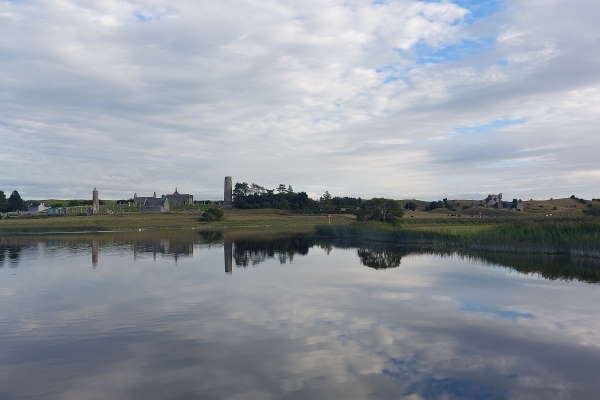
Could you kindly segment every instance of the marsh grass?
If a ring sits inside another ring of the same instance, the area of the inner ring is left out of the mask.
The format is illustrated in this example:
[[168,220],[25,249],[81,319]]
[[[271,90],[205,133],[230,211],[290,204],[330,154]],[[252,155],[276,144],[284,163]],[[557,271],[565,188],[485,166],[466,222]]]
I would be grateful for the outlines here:
[[317,226],[318,234],[328,237],[381,241],[406,244],[425,244],[437,249],[476,249],[512,252],[527,252],[557,254],[567,254],[600,257],[600,222],[591,220],[574,220],[561,222],[551,221],[510,223],[482,226],[450,226],[404,227],[393,226],[383,227],[377,225],[363,224],[354,224],[342,226]]

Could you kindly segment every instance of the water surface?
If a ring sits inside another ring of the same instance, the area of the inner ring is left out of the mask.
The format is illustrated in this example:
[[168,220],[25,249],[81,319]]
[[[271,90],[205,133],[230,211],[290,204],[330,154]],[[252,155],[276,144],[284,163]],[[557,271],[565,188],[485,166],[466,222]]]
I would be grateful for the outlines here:
[[597,399],[600,386],[597,376],[600,363],[600,265],[594,260],[487,253],[463,255],[367,243],[347,243],[299,237],[268,239],[256,237],[235,238],[185,232],[133,233],[0,239],[0,399],[399,399]]

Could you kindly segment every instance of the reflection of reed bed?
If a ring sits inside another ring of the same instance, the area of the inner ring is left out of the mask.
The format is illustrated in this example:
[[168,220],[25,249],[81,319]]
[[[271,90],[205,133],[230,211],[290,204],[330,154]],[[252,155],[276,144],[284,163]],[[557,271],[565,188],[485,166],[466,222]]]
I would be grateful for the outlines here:
[[341,226],[317,226],[318,235],[335,238],[353,238],[357,239],[409,244],[424,244],[429,245],[436,249],[460,249],[487,250],[505,252],[563,254],[591,257],[600,257],[600,223],[593,221],[570,221],[566,222],[508,223],[486,227],[482,229],[462,229],[432,228],[428,229],[394,228],[368,224],[356,224]]
[[499,266],[513,269],[521,273],[528,274],[536,274],[546,279],[555,280],[577,280],[590,283],[600,283],[600,258],[572,256],[567,254],[554,255],[550,254],[517,253],[495,252],[487,252],[468,251],[456,253],[459,256],[468,259],[472,259],[477,262],[495,266]]

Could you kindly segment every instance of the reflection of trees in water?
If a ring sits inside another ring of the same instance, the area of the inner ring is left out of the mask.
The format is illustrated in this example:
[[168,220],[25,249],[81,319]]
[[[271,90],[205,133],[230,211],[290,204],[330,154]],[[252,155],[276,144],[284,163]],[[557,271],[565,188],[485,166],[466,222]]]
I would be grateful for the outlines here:
[[0,238],[0,268],[6,265],[10,266],[11,268],[15,268],[18,266],[23,250],[32,246],[32,242],[28,241],[14,240],[9,240]]
[[17,267],[21,256],[21,253],[26,246],[12,245],[0,245],[0,267],[2,267],[6,264],[13,268]]
[[224,238],[223,232],[219,231],[201,231],[197,233],[203,242],[209,244],[223,242]]
[[292,263],[293,259],[296,254],[304,255],[308,254],[310,248],[315,245],[315,240],[301,236],[296,237],[280,238],[272,240],[234,240],[233,256],[236,265],[244,267],[261,263],[271,258],[277,258],[281,264]]
[[22,260],[23,251],[34,252],[43,252],[45,257],[54,254],[79,254],[91,252],[92,265],[96,266],[99,262],[99,254],[105,249],[117,250],[123,254],[151,254],[155,257],[160,254],[175,258],[193,256],[194,244],[207,245],[224,243],[225,271],[231,273],[233,264],[242,267],[259,264],[273,258],[283,264],[293,262],[295,256],[308,254],[310,248],[315,247],[320,248],[329,253],[333,248],[356,249],[360,262],[365,266],[376,269],[393,268],[400,266],[402,258],[410,254],[430,254],[443,257],[453,257],[457,255],[476,262],[499,266],[504,266],[526,274],[536,274],[544,278],[554,280],[577,280],[592,283],[600,283],[600,259],[578,257],[567,255],[549,255],[480,251],[439,251],[424,247],[419,248],[399,246],[393,247],[382,243],[310,237],[305,235],[297,235],[274,239],[256,237],[249,239],[226,239],[222,232],[144,232],[95,235],[79,235],[70,237],[58,236],[44,238],[36,237],[0,237],[0,267],[6,266],[17,267]]
[[395,248],[385,249],[380,249],[358,248],[357,253],[361,262],[365,266],[375,269],[383,269],[400,267],[401,263],[402,257],[407,255],[408,251]]

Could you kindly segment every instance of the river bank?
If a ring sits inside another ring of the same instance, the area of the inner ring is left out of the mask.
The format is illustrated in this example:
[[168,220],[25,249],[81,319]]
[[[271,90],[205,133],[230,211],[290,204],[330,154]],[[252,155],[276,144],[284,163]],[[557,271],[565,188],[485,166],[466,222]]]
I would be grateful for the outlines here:
[[455,249],[480,250],[520,253],[566,254],[589,257],[600,257],[600,221],[593,219],[574,219],[555,221],[528,221],[481,225],[447,225],[415,226],[407,225],[399,226],[371,223],[358,223],[342,226],[319,226],[315,229],[320,236],[344,239],[352,239],[404,244],[426,245],[439,250]]
[[[279,210],[265,209],[259,210],[225,210],[224,220],[207,223],[200,221],[200,213],[183,212],[175,213],[129,213],[117,215],[65,217],[54,217],[0,220],[0,235],[7,235],[76,232],[126,231],[180,229],[213,230],[257,230],[301,232],[312,232],[317,225],[329,223],[328,217],[323,215],[315,215],[297,214]],[[335,215],[331,217],[331,224],[348,224],[354,222],[354,217],[349,215]]]

